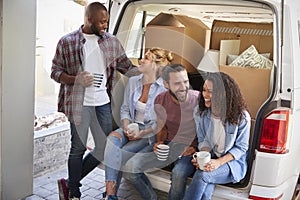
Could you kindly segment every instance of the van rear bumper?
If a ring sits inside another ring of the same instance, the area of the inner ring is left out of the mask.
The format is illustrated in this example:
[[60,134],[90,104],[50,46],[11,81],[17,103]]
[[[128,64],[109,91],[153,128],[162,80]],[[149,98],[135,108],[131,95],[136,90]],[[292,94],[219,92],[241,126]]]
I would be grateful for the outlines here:
[[293,176],[285,181],[281,184],[275,187],[266,187],[258,185],[252,185],[250,192],[250,195],[260,197],[274,199],[282,195],[283,196],[279,199],[282,200],[291,200],[295,189],[295,184],[298,179],[298,176]]
[[253,177],[253,185],[259,185],[267,187],[276,187],[284,182],[291,177],[296,176],[298,176],[298,174],[295,167],[295,162],[294,162],[290,153],[282,154],[277,154],[267,153],[256,151],[256,155],[255,159]]

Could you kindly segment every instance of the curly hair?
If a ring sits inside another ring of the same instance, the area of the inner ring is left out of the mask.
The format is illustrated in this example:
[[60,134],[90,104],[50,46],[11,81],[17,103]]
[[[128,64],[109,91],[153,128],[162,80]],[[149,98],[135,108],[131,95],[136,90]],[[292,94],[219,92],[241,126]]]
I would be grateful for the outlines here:
[[[231,124],[239,124],[243,116],[243,110],[247,110],[247,106],[239,88],[236,82],[228,75],[222,72],[216,73],[209,73],[205,80],[211,81],[213,85],[212,97],[211,102],[211,108],[206,108],[203,95],[200,95],[199,104],[199,114],[208,110],[211,109],[211,113],[221,119],[223,123],[227,122]],[[201,91],[202,94],[203,87]]]

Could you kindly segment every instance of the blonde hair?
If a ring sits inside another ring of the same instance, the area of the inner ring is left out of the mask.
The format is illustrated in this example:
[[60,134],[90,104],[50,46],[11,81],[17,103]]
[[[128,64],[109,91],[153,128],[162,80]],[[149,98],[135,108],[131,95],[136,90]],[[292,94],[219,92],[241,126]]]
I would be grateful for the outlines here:
[[154,62],[159,65],[162,66],[166,66],[170,64],[173,59],[172,53],[170,51],[157,47],[155,47],[150,49],[147,51],[151,52],[151,56]]

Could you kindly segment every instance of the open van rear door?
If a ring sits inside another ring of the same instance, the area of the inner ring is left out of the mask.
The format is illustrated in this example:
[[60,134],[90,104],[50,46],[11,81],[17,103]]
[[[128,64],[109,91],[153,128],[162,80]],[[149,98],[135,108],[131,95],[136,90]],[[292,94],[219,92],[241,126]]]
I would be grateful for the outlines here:
[[[230,196],[232,190],[246,198],[250,195],[261,198],[266,195],[266,190],[270,192],[269,197],[278,197],[277,193],[283,194],[282,199],[291,199],[290,188],[294,187],[296,183],[295,174],[299,175],[300,160],[296,158],[300,153],[300,135],[296,133],[300,128],[300,123],[294,123],[300,121],[300,79],[295,77],[300,74],[299,43],[300,17],[298,0],[220,0],[110,0],[110,25],[109,32],[117,36],[123,45],[129,58],[137,59],[142,55],[141,51],[152,45],[143,44],[142,34],[146,33],[145,43],[149,44],[150,38],[159,38],[147,35],[147,26],[151,20],[163,13],[178,15],[185,15],[199,19],[210,25],[216,20],[228,22],[217,26],[215,30],[211,29],[215,33],[214,40],[210,39],[209,49],[221,50],[213,44],[220,43],[220,40],[233,40],[223,35],[228,34],[228,29],[236,34],[235,38],[249,41],[253,44],[258,41],[262,42],[256,48],[267,47],[264,43],[266,39],[255,40],[255,35],[262,35],[261,32],[250,34],[235,31],[246,31],[252,28],[248,27],[244,28],[236,27],[230,22],[255,23],[273,23],[273,27],[269,29],[271,36],[267,45],[273,45],[272,52],[258,49],[258,53],[270,53],[274,64],[268,76],[262,78],[263,81],[255,81],[268,88],[265,90],[261,87],[248,89],[247,86],[253,86],[254,79],[258,77],[248,69],[238,76],[235,72],[235,79],[247,82],[239,85],[244,87],[244,92],[248,94],[247,104],[252,106],[256,103],[252,118],[253,137],[251,146],[249,150],[249,168],[244,183],[217,187],[215,197],[224,197],[226,192],[226,199],[238,199],[237,196]],[[289,124],[286,134],[279,135],[284,136],[284,153],[277,154],[263,151],[275,139],[274,129],[268,129],[267,125],[273,126],[276,119],[276,125],[281,128],[281,123]],[[175,43],[179,46],[183,44],[169,35],[158,43],[160,47],[166,43],[169,47]],[[157,188],[162,189],[163,181],[156,174],[152,176]],[[196,52],[195,57],[201,59],[203,51],[191,51],[186,54],[180,54],[186,57]],[[234,72],[241,71],[246,68],[234,68]],[[222,28],[229,23],[231,25],[227,30]],[[261,101],[257,101],[263,94],[265,98]],[[263,129],[265,137],[260,137]],[[244,34],[248,36],[243,38],[239,37]],[[261,77],[263,70],[258,70]],[[144,16],[148,17],[143,23]],[[216,34],[222,35],[217,39]],[[172,42],[165,42],[172,38]],[[285,167],[281,163],[288,163]],[[164,186],[168,187],[168,181]],[[199,66],[197,62],[195,69]],[[249,98],[254,96],[254,100]],[[196,31],[200,35],[205,36]]]

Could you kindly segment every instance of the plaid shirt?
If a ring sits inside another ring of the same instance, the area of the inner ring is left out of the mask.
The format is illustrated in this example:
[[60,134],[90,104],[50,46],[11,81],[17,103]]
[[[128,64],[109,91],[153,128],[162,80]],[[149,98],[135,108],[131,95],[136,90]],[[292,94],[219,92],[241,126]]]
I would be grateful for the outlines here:
[[[75,76],[84,70],[83,65],[84,61],[83,50],[85,39],[82,35],[82,27],[77,30],[62,37],[58,42],[55,55],[52,62],[52,69],[51,78],[60,84],[60,76],[62,72]],[[104,35],[98,39],[99,48],[103,51],[107,70],[107,90],[110,96],[116,76],[116,69],[123,74],[134,67],[128,59],[122,46],[118,39],[109,33],[104,33]],[[78,124],[81,123],[81,114],[83,103],[85,89],[76,80],[75,83],[71,85],[61,83],[58,99],[58,111],[63,112],[68,118],[70,122]]]

